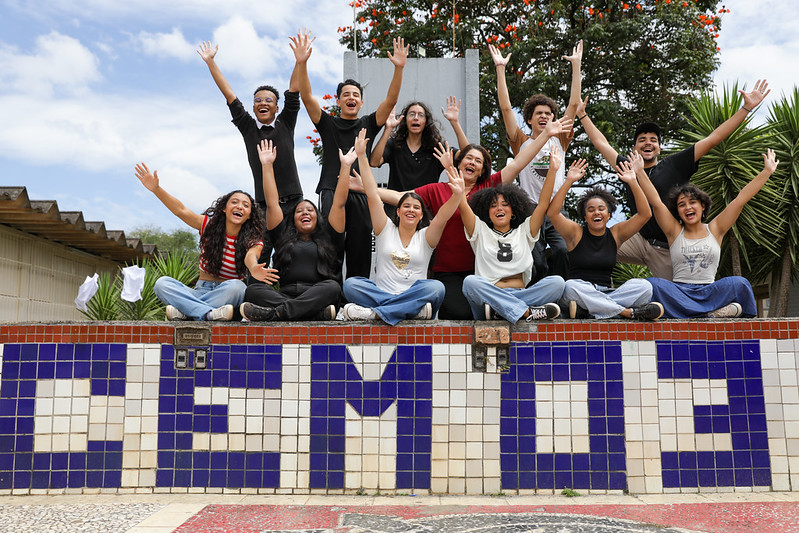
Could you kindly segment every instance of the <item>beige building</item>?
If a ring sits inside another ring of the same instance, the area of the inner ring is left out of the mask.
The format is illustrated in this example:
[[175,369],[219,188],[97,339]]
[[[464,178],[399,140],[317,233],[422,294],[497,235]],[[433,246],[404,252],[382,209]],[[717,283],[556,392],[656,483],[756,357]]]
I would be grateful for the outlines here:
[[87,277],[95,273],[114,272],[120,267],[153,254],[154,246],[142,244],[139,239],[127,239],[122,231],[106,230],[103,222],[84,222],[82,212],[60,211],[55,201],[31,201],[24,187],[0,187],[0,322],[42,322],[83,320],[83,316],[73,303],[79,287]]

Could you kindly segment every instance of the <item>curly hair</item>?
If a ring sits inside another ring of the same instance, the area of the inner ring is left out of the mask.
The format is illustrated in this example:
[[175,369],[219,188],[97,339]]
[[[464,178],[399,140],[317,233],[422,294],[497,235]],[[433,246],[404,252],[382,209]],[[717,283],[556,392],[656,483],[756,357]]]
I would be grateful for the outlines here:
[[474,185],[478,185],[488,180],[491,174],[491,157],[488,151],[483,147],[481,145],[472,143],[461,149],[457,153],[453,162],[453,165],[458,168],[463,159],[470,150],[477,150],[483,157],[483,168],[481,174]]
[[500,184],[495,187],[483,189],[475,193],[469,200],[469,204],[477,217],[488,225],[489,227],[493,227],[489,214],[489,210],[492,204],[501,196],[508,202],[511,212],[510,226],[513,230],[518,227],[533,213],[535,206],[528,196],[521,188],[514,184]]
[[525,124],[529,124],[529,122],[532,118],[536,106],[542,105],[547,106],[551,109],[552,113],[556,116],[558,112],[558,104],[551,98],[542,94],[536,94],[527,99],[523,106],[522,113]]
[[[310,200],[304,199],[296,204],[295,208],[305,202],[311,205],[316,214],[316,225],[310,235],[310,239],[317,245],[318,260],[316,266],[317,272],[322,279],[338,279],[341,274],[341,268],[338,251],[331,240],[327,222],[321,215],[316,205]],[[291,218],[285,217],[283,223],[278,226],[280,234],[275,243],[275,250],[273,259],[274,267],[280,271],[291,268],[291,253],[293,248],[301,239],[294,220],[294,213],[292,212]]]
[[593,198],[598,198],[605,202],[609,212],[611,215],[615,212],[617,205],[617,201],[615,197],[606,190],[598,186],[594,186],[583,193],[579,199],[576,206],[580,219],[584,220],[586,212],[586,206],[589,200]]
[[207,216],[208,220],[200,238],[200,263],[208,274],[219,277],[223,261],[223,254],[226,244],[226,217],[225,210],[231,197],[237,193],[245,195],[249,200],[251,208],[250,217],[242,224],[235,241],[235,263],[237,275],[243,277],[246,273],[244,259],[248,250],[262,240],[264,231],[264,215],[258,204],[251,195],[241,190],[234,190],[214,201],[212,205],[202,213]]
[[421,204],[422,212],[422,218],[418,221],[416,231],[420,230],[430,225],[432,217],[430,212],[420,196],[416,192],[410,191],[402,195],[397,204],[396,209],[391,210],[389,217],[395,226],[399,226],[399,219],[397,213],[399,208],[407,198],[412,198],[416,200]]
[[390,138],[396,140],[397,142],[406,140],[409,134],[407,122],[408,118],[407,113],[412,106],[418,106],[422,108],[426,117],[425,127],[422,131],[422,140],[421,149],[431,151],[438,146],[438,142],[443,142],[443,139],[438,128],[438,124],[431,111],[425,103],[418,101],[414,101],[407,104],[402,111],[401,114],[404,118],[400,124],[393,131]]
[[705,220],[708,216],[712,201],[708,194],[691,183],[674,187],[669,193],[666,204],[667,207],[674,217],[683,225],[683,221],[678,214],[677,203],[678,199],[681,195],[685,195],[686,197],[700,201],[703,207],[703,211],[701,220]]

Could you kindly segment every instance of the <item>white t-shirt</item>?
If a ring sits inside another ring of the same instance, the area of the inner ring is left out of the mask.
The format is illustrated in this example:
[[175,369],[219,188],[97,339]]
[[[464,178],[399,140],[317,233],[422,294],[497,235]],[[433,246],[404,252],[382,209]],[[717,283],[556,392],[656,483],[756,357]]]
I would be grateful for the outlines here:
[[480,219],[476,217],[474,230],[471,237],[466,233],[467,239],[470,243],[475,254],[475,274],[487,279],[493,284],[506,277],[522,273],[525,287],[531,280],[533,260],[532,255],[533,248],[539,236],[539,231],[534,236],[530,232],[530,216],[520,226],[502,235],[495,231]]
[[[564,151],[562,145],[557,137],[550,137],[544,147],[540,150],[529,164],[520,171],[519,176],[520,187],[528,194],[534,203],[539,203],[540,195],[544,183],[549,169],[550,159],[550,154],[553,146],[559,147],[562,158]],[[565,181],[565,160],[557,170],[552,196],[553,197]],[[529,137],[521,146],[520,151],[535,140]]]
[[427,278],[428,265],[434,249],[428,243],[426,239],[426,228],[416,231],[407,247],[403,247],[398,227],[388,219],[383,229],[376,237],[375,269],[372,278],[379,288],[393,294],[399,294],[410,288],[416,280]]

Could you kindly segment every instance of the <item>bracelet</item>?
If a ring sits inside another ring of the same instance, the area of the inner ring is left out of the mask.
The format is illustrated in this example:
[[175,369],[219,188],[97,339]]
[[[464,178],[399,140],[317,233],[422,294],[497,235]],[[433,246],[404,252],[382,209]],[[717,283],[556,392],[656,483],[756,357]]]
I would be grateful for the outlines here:
[[742,110],[743,109],[750,113],[752,112],[752,109],[747,108],[746,106],[742,106]]
[[581,117],[577,117],[577,120],[580,121],[588,116],[586,115],[588,114],[585,114]]

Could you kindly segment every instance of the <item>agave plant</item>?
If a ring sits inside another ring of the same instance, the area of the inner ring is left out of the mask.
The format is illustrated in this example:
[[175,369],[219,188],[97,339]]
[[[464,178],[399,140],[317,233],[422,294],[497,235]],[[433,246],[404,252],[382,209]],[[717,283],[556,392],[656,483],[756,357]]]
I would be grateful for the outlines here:
[[614,286],[617,287],[630,279],[639,278],[647,278],[653,275],[647,266],[624,263],[617,263],[612,272],[612,278]]
[[[141,294],[141,299],[135,302],[130,302],[120,299],[119,306],[119,319],[124,320],[157,320],[163,318],[164,309],[163,305],[156,296],[153,289],[157,276],[156,269],[153,264],[149,259],[145,259],[140,266],[145,269],[145,274],[144,285]],[[117,276],[115,282],[116,294],[120,294],[123,286],[123,281],[121,276]]]

